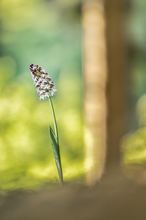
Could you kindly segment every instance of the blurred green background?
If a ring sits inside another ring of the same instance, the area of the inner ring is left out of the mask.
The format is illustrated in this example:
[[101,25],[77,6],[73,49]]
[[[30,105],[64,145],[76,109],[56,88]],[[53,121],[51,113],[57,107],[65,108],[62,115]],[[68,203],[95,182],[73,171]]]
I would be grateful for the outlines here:
[[[57,85],[57,93],[54,100],[59,127],[64,175],[66,181],[77,180],[83,180],[84,174],[83,121],[83,89],[82,68],[81,64],[82,56],[82,38],[81,15],[81,0],[75,0],[73,1],[65,0],[2,0],[0,2],[0,190],[22,188],[33,188],[41,186],[47,183],[53,183],[58,181],[57,173],[53,157],[49,135],[49,124],[52,123],[49,101],[40,102],[36,94],[29,71],[28,67],[30,63],[38,64],[47,69]],[[135,112],[129,133],[124,137],[122,146],[123,154],[123,159],[125,164],[146,164],[146,158],[146,64],[145,60],[146,54],[146,31],[145,27],[146,19],[145,13],[146,9],[146,0],[132,0],[130,12],[126,16],[125,21],[126,25],[125,30],[128,50],[132,51],[129,55],[129,60],[132,83],[130,89],[132,93],[132,100],[133,112]]]
[[132,95],[129,101],[131,104],[131,112],[133,112],[132,122],[129,128],[129,133],[125,135],[122,145],[123,149],[123,156],[124,164],[129,165],[146,165],[146,31],[145,27],[146,19],[145,13],[146,13],[146,0],[133,0],[128,3],[130,3],[130,9],[127,14],[125,22],[126,24],[126,32],[128,52],[128,67],[130,71],[128,74],[130,74],[131,82],[133,82],[129,86],[129,90]]
[[48,182],[57,182],[58,178],[49,138],[49,124],[52,123],[49,101],[40,102],[33,85],[29,69],[31,63],[38,64],[47,69],[56,83],[57,88],[57,92],[54,98],[54,103],[58,120],[64,176],[66,181],[74,179],[82,179],[83,175],[83,134],[82,130],[83,124],[82,115],[82,87],[81,64],[81,24],[80,20],[81,14],[80,5],[80,1],[71,1],[23,0],[4,0],[0,2],[0,165],[0,189],[33,188],[40,186]]

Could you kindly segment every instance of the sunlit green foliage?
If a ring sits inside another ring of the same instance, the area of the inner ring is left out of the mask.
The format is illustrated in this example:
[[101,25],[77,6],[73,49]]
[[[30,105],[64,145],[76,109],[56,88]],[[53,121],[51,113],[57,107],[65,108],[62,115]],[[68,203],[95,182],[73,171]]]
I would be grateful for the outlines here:
[[139,127],[136,131],[132,133],[127,135],[124,139],[123,143],[124,161],[125,164],[145,164],[146,162],[146,97],[144,94],[139,100],[137,104],[137,111],[138,127]]
[[[57,180],[57,174],[52,154],[51,145],[49,138],[49,123],[52,123],[50,107],[48,102],[40,102],[37,97],[34,96],[35,91],[31,83],[23,82],[23,78],[16,82],[12,81],[13,67],[12,65],[9,71],[6,64],[7,59],[3,59],[3,64],[5,64],[0,75],[1,76],[0,87],[4,89],[0,96],[0,153],[0,162],[1,160],[0,173],[1,179],[0,184],[0,188],[30,187],[35,185],[44,181],[53,181]],[[58,88],[58,94],[54,101],[58,118],[61,141],[62,158],[65,180],[75,178],[83,173],[82,161],[83,155],[81,110],[79,110],[80,104],[80,87],[77,77],[71,77],[67,87],[65,86],[67,78],[64,83],[61,79],[57,84]],[[69,96],[73,98],[66,98]]]
[[[82,93],[81,70],[81,56],[80,23],[78,13],[76,13],[76,4],[78,8],[78,0],[72,6],[72,16],[77,18],[68,20],[65,16],[61,19],[64,8],[57,6],[57,2],[34,0],[27,1],[23,0],[5,0],[1,6],[0,11],[1,15],[0,18],[1,22],[0,33],[1,31],[0,45],[2,48],[0,55],[0,189],[31,188],[37,187],[47,182],[57,182],[58,178],[49,138],[49,126],[52,122],[50,107],[49,102],[40,102],[36,94],[28,68],[29,63],[37,63],[45,67],[50,73],[56,82],[58,91],[54,100],[58,120],[63,169],[65,180],[82,178],[83,174],[83,159],[82,122]],[[68,4],[64,3],[69,8]]]

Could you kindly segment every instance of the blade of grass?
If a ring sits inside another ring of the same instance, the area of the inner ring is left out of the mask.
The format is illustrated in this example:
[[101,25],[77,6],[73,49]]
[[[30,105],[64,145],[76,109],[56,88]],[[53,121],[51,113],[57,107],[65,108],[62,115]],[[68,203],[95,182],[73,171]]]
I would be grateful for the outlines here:
[[50,127],[50,135],[52,143],[53,151],[56,165],[59,177],[60,182],[63,183],[63,175],[62,168],[61,159],[60,155],[59,144],[56,139],[55,134],[51,126]]

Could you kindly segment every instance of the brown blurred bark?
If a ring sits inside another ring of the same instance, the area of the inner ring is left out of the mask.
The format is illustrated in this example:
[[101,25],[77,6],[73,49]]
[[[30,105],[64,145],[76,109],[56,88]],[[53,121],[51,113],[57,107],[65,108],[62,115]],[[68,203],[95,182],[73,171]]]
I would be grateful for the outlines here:
[[121,138],[124,133],[128,123],[128,117],[127,119],[128,111],[127,99],[128,77],[126,72],[125,51],[125,45],[123,33],[124,23],[124,0],[106,0],[105,3],[106,12],[107,40],[107,46],[108,68],[108,77],[107,92],[108,112],[108,116],[107,131],[108,135],[107,142],[106,169],[114,169],[120,168],[121,159],[121,155],[120,144]]
[[88,184],[94,184],[102,176],[104,168],[106,148],[106,99],[105,95],[106,87],[106,77],[107,73],[106,66],[106,48],[105,31],[104,8],[103,1],[95,0],[85,0],[83,6],[83,16],[84,38],[84,74],[85,81],[84,85],[85,91],[85,97],[84,101],[85,111],[85,144],[86,154],[85,163],[87,175],[87,180]]
[[[102,0],[85,0],[83,6],[83,15],[84,37],[84,62],[85,84],[85,139],[86,157],[87,179],[88,183],[93,184],[100,179],[104,171],[109,174],[109,171],[120,168],[121,159],[120,144],[121,138],[126,128],[128,120],[126,119],[128,113],[127,108],[126,92],[127,86],[127,78],[125,70],[125,54],[123,30],[123,19],[124,4],[123,0],[106,0],[105,2]],[[107,93],[107,113],[108,117],[106,119],[106,91]],[[106,88],[106,80],[108,74],[107,91]],[[105,12],[106,18],[104,15],[104,8]],[[106,32],[105,29],[105,22],[106,24]]]

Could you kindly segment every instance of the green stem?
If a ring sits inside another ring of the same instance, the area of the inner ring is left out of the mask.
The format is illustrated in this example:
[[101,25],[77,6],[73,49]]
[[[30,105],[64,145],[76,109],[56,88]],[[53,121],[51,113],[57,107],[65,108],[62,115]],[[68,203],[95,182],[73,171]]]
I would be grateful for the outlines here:
[[57,122],[56,118],[55,111],[52,99],[51,98],[50,96],[49,98],[51,107],[53,119],[54,124],[54,128],[56,139],[57,142],[59,155],[58,154],[60,166],[61,171],[60,182],[63,183],[64,182],[63,178],[63,174],[61,160],[60,151],[59,140],[59,136]]
[[50,96],[49,98],[50,101],[52,112],[53,117],[54,121],[53,119],[54,123],[54,127],[55,133],[57,140],[59,146],[59,140],[58,129],[57,122],[56,118],[55,111],[52,99],[51,98]]

